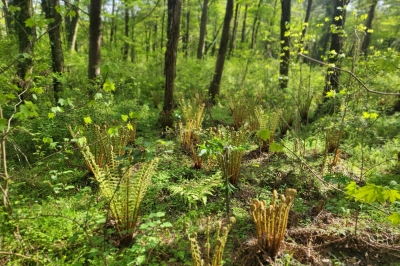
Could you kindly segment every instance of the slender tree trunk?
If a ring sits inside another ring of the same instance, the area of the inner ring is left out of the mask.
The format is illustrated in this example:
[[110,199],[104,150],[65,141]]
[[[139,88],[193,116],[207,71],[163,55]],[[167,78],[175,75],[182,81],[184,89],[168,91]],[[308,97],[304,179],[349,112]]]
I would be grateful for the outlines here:
[[8,35],[12,33],[11,23],[12,21],[12,17],[10,12],[8,8],[8,1],[6,0],[2,0],[3,6],[4,17],[5,17],[6,32]]
[[234,0],[227,0],[226,10],[221,38],[219,50],[215,69],[213,79],[211,82],[209,89],[209,93],[210,99],[212,104],[214,104],[216,99],[220,93],[220,87],[225,59],[227,51],[228,45],[230,28],[230,24],[233,14]]
[[277,4],[278,0],[275,0],[274,3],[273,11],[272,15],[269,20],[269,33],[266,39],[265,43],[265,47],[267,54],[269,54],[270,57],[274,57],[274,53],[272,49],[271,48],[273,42],[271,36],[274,36],[274,29],[275,19],[277,8]]
[[157,17],[153,27],[153,36],[152,51],[155,52],[157,48],[157,42],[158,26],[158,20]]
[[17,85],[22,89],[26,89],[26,86],[29,86],[29,82],[30,78],[26,76],[32,72],[33,65],[32,54],[34,50],[33,42],[36,37],[36,32],[35,27],[27,27],[25,23],[28,19],[32,18],[33,13],[32,2],[31,0],[14,0],[13,2],[14,6],[18,6],[19,10],[14,11],[16,23],[15,30],[17,32],[18,36],[19,51],[22,55],[22,53],[29,55],[20,59],[17,66],[17,74],[20,80]]
[[[328,23],[324,23],[322,30],[324,33],[320,39],[318,41],[314,50],[314,58],[321,59],[321,58],[325,53],[328,47],[328,45],[330,37],[330,24]],[[334,8],[333,4],[331,0],[325,0],[325,4],[326,8],[325,17],[330,18],[328,17],[332,17]]]
[[79,15],[80,11],[79,4],[79,0],[75,0],[73,4],[68,5],[68,8],[70,8],[70,14],[65,17],[65,25],[68,45],[71,52],[75,50],[76,51],[77,49],[76,44],[76,40],[79,23]]
[[166,75],[164,98],[164,103],[163,110],[161,114],[162,125],[164,128],[168,127],[172,128],[173,122],[173,116],[172,118],[174,104],[173,100],[174,90],[174,83],[176,72],[176,65],[177,53],[180,31],[180,23],[181,7],[182,3],[181,0],[168,0],[168,10],[167,43],[167,47],[165,55],[165,77]]
[[[184,54],[185,58],[187,58],[189,49],[190,35],[190,13],[189,6],[186,7],[188,8],[186,15],[186,26],[185,37],[186,43],[183,45],[185,45],[184,50]],[[189,2],[187,2],[187,4],[188,6]]]
[[115,0],[112,0],[112,4],[111,21],[110,36],[109,45],[111,49],[112,45],[112,44],[115,37],[114,38],[115,32]]
[[[346,6],[349,2],[349,0],[335,0],[334,3],[333,15],[331,29],[331,40],[330,49],[331,53],[329,56],[328,62],[331,64],[337,63],[338,59],[342,52],[342,47],[343,45],[342,40],[342,36],[344,32],[344,28],[346,15]],[[326,79],[326,83],[324,89],[324,94],[332,90],[337,91],[339,86],[339,82],[340,72],[336,69],[332,68],[328,68]],[[329,98],[324,97],[324,102]]]
[[288,78],[289,71],[290,49],[290,35],[286,33],[290,31],[290,27],[291,5],[291,0],[281,0],[282,13],[281,15],[280,30],[281,50],[280,69],[279,71],[280,75],[279,77],[280,89],[286,89],[288,85],[289,76]]
[[245,43],[246,41],[246,26],[247,16],[248,4],[245,5],[245,10],[244,15],[242,27],[241,39],[241,43]]
[[299,52],[305,47],[303,47],[304,45],[305,37],[308,25],[309,19],[311,14],[312,0],[308,0],[307,8],[302,31],[301,36],[300,43],[301,41],[301,49],[300,47]]
[[230,41],[229,46],[229,53],[228,53],[231,57],[233,54],[233,53],[235,45],[235,40],[237,35],[238,23],[238,18],[240,6],[239,4],[236,4],[235,10],[234,23],[234,24]]
[[[100,71],[101,49],[102,28],[101,13],[101,6],[102,0],[90,0],[90,8],[89,13],[90,17],[89,22],[89,49],[88,72],[88,78],[94,82],[95,82],[96,78],[100,76]],[[94,91],[90,91],[89,95],[91,99],[94,95]]]
[[203,3],[202,12],[201,17],[200,30],[199,42],[197,52],[197,59],[202,59],[204,54],[205,45],[205,41],[207,24],[208,3],[209,2],[208,0],[204,0]]
[[365,36],[362,45],[362,53],[363,51],[364,55],[368,55],[368,51],[370,44],[371,37],[372,31],[371,33],[372,28],[372,24],[375,12],[376,7],[378,2],[378,0],[372,0],[372,2],[370,6],[366,23]]
[[[256,40],[257,30],[256,32],[256,27],[259,15],[260,5],[261,7],[262,0],[259,0],[259,1],[255,17],[254,18],[252,28],[252,36],[251,40],[250,49],[254,49],[255,44]],[[283,1],[285,0],[281,0]],[[290,11],[289,12],[290,14]]]
[[134,63],[136,58],[135,57],[135,29],[136,17],[134,8],[132,8],[131,11],[131,25],[132,23],[131,30],[131,62]]
[[125,8],[125,38],[126,40],[124,44],[123,55],[123,61],[127,61],[128,60],[129,50],[129,41],[128,43],[129,35],[129,20],[130,22],[129,13],[129,9],[126,5]]
[[164,33],[165,17],[165,12],[166,14],[165,7],[165,0],[164,0],[163,9],[164,9],[162,14],[161,31],[160,48],[161,52],[163,50],[164,46]]
[[64,70],[64,59],[62,47],[61,36],[61,27],[62,19],[61,14],[56,11],[57,7],[60,7],[59,0],[42,0],[41,5],[46,17],[50,22],[48,26],[49,30],[48,31],[50,43],[52,59],[53,82],[54,94],[55,101],[58,102],[59,94],[62,90],[62,85],[57,76],[61,74]]

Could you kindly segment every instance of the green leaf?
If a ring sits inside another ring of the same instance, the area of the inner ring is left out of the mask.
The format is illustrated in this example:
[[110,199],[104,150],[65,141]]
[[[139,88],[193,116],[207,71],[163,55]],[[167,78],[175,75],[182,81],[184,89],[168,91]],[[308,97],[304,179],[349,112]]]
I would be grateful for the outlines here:
[[384,196],[384,200],[388,200],[392,203],[393,203],[398,199],[400,199],[400,195],[399,191],[392,189],[388,189],[383,191]]
[[53,119],[55,117],[55,113],[48,113],[48,117],[49,119]]
[[7,129],[7,125],[8,127],[7,123],[7,119],[1,118],[0,121],[0,131],[4,131],[3,130]]
[[367,185],[358,189],[354,195],[356,199],[356,201],[360,201],[368,203],[378,202],[383,203],[384,201],[384,190],[382,186],[378,186],[374,184],[367,184]]
[[275,142],[274,142],[270,144],[270,151],[273,152],[281,152],[283,150],[284,146],[282,144]]
[[270,139],[270,134],[271,134],[270,130],[266,129],[262,130],[258,130],[257,133],[257,138],[258,136],[261,140],[266,141]]
[[34,27],[35,26],[35,22],[33,18],[30,18],[26,20],[25,23],[26,27]]
[[86,116],[88,117],[84,117],[84,122],[86,125],[91,124],[92,124],[93,121],[92,120],[90,116]]
[[352,181],[354,182],[351,182],[346,186],[345,191],[346,189],[346,194],[350,196],[351,197],[353,197],[357,191],[358,189],[356,182]]
[[114,127],[109,128],[107,132],[109,136],[110,135],[112,137],[114,136],[118,136],[119,134],[119,127],[115,126],[112,126]]
[[103,88],[106,92],[110,92],[115,91],[115,84],[113,83],[109,80],[108,80],[104,83]]
[[396,212],[393,212],[388,218],[392,223],[393,225],[397,225],[400,224],[400,213]]
[[121,115],[122,120],[125,122],[127,122],[129,117],[127,116],[129,115]]

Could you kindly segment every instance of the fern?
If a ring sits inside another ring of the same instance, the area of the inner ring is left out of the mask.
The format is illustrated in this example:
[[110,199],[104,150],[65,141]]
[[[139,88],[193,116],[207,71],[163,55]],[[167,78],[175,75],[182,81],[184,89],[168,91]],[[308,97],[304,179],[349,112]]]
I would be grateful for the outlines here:
[[219,171],[216,174],[209,178],[205,178],[198,180],[191,180],[185,181],[178,185],[171,185],[167,188],[171,191],[172,195],[180,195],[184,200],[184,201],[188,203],[191,209],[192,205],[196,206],[197,202],[200,201],[204,204],[208,203],[207,202],[207,197],[213,195],[214,189],[222,184],[222,180]]
[[[115,221],[115,226],[120,237],[130,239],[134,236],[132,234],[136,228],[137,220],[139,215],[140,205],[147,191],[148,187],[151,182],[151,177],[155,171],[158,162],[157,158],[151,161],[142,164],[137,172],[131,168],[123,168],[124,163],[129,165],[128,159],[124,159],[121,164],[116,161],[117,154],[114,151],[114,147],[112,141],[107,144],[110,146],[102,146],[109,149],[102,154],[107,157],[104,165],[100,166],[91,151],[89,146],[81,144],[80,149],[88,166],[92,169],[95,178],[99,183],[101,193],[109,202],[112,219]],[[69,128],[72,136],[76,138],[76,134],[72,130],[70,126]],[[118,139],[113,143],[121,143],[123,139]]]

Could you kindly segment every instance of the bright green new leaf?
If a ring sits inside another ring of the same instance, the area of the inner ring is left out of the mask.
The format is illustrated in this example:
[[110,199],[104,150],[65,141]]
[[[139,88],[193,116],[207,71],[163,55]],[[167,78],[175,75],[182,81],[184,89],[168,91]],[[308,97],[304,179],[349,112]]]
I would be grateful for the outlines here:
[[88,126],[88,124],[92,124],[92,120],[90,116],[86,116],[88,117],[84,117],[84,121],[86,125],[87,124]]
[[49,119],[53,119],[55,117],[55,113],[48,113],[48,117]]
[[356,201],[360,201],[368,203],[378,202],[382,203],[385,201],[384,198],[384,190],[382,186],[378,186],[374,184],[367,184],[366,186],[359,188],[357,192],[354,195],[356,199]]
[[109,80],[108,80],[104,83],[103,88],[106,92],[110,92],[115,91],[115,84],[113,83]]
[[129,117],[127,116],[129,115],[121,115],[122,120],[125,122],[127,122]]
[[131,123],[127,123],[127,128],[132,131],[133,131],[133,127]]
[[48,143],[49,144],[53,143],[53,139],[50,137],[45,137],[42,139],[43,143]]
[[400,224],[400,213],[396,212],[393,212],[392,215],[391,215],[387,218],[393,223],[391,224],[396,225]]
[[275,142],[274,142],[270,144],[270,151],[273,152],[281,152],[283,150],[284,146],[282,144]]
[[393,203],[398,199],[400,199],[400,194],[398,190],[391,189],[387,189],[383,191],[384,196],[384,200],[388,200],[392,203]]
[[326,93],[326,97],[329,98],[334,98],[336,95],[336,91],[332,90],[330,90],[330,91]]
[[351,197],[354,196],[358,189],[356,182],[353,181],[351,182],[345,187],[346,193],[348,195]]
[[265,130],[259,130],[257,131],[257,135],[261,140],[266,141],[270,139],[270,131],[267,129],[263,129]]
[[111,127],[108,129],[108,135],[112,136],[110,137],[117,136],[119,135],[119,127],[115,126]]

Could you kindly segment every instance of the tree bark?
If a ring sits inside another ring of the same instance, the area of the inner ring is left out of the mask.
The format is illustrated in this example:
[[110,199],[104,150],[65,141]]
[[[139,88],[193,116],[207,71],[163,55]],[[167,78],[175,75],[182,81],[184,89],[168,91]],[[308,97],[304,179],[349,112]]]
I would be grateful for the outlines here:
[[[259,1],[256,14],[253,21],[252,30],[252,36],[251,40],[250,49],[254,49],[255,44],[256,40],[257,31],[256,28],[259,15],[260,5],[261,7],[262,0],[259,0]],[[290,9],[289,11],[289,17],[290,15]],[[290,22],[290,19],[289,20]]]
[[235,40],[237,35],[238,23],[238,18],[240,6],[239,4],[236,4],[235,10],[234,23],[234,24],[230,41],[229,46],[229,51],[228,53],[231,57],[233,54],[233,53],[235,46]]
[[132,8],[131,11],[131,22],[132,26],[131,31],[131,62],[134,63],[136,58],[135,49],[135,30],[136,16],[134,8]]
[[300,43],[301,41],[301,47],[299,51],[300,53],[303,48],[304,42],[309,20],[311,14],[312,0],[308,0],[307,8],[302,31],[301,36]]
[[61,14],[57,12],[56,8],[60,6],[59,0],[42,0],[41,5],[46,17],[50,22],[48,26],[48,31],[50,43],[52,59],[53,82],[54,96],[55,102],[58,102],[59,94],[62,90],[62,85],[57,76],[61,74],[64,70],[64,59],[62,47],[61,36],[61,27],[62,19]]
[[115,37],[114,38],[115,34],[115,0],[112,0],[112,4],[111,21],[110,38],[109,43],[110,49],[112,46],[112,44]]
[[125,8],[125,18],[124,16],[125,22],[125,39],[123,53],[123,61],[127,61],[129,52],[129,41],[128,43],[129,35],[129,20],[130,22],[129,13],[129,9],[126,5]]
[[241,39],[241,43],[245,43],[246,39],[246,24],[247,16],[248,4],[245,5],[245,10],[244,15],[242,27]]
[[[89,16],[90,14],[89,23],[89,50],[88,73],[88,78],[94,82],[96,78],[100,76],[100,71],[101,49],[102,26],[101,15],[101,6],[102,0],[91,0],[90,5]],[[92,90],[89,94],[90,97],[94,97]]]
[[199,42],[197,52],[197,59],[202,59],[204,54],[205,46],[205,42],[207,23],[208,3],[209,2],[208,0],[204,0],[203,3],[202,12],[201,17],[200,30]]
[[[186,24],[185,39],[184,50],[184,54],[185,58],[187,58],[189,50],[190,32],[190,13],[189,6],[186,7],[188,8],[186,15]],[[187,4],[188,6],[189,2],[187,2]]]
[[[334,3],[333,15],[331,29],[331,41],[330,48],[331,54],[329,55],[328,62],[331,64],[336,64],[342,52],[342,34],[344,33],[344,29],[346,14],[346,6],[349,2],[349,0],[335,0]],[[325,96],[331,90],[337,91],[339,84],[340,71],[334,68],[328,68],[326,79],[326,83],[324,88],[324,92]],[[324,97],[324,102],[329,98]]]
[[7,35],[11,34],[12,32],[12,28],[11,24],[12,20],[12,16],[11,13],[8,8],[8,1],[6,0],[2,0],[3,6],[4,16],[5,20],[6,30]]
[[279,72],[280,74],[279,78],[280,88],[282,89],[286,89],[288,85],[289,76],[288,78],[289,71],[290,49],[290,34],[288,34],[289,31],[291,11],[291,0],[281,0],[282,14],[281,13],[280,31],[281,49],[280,68]]
[[168,0],[168,12],[167,41],[167,47],[165,55],[165,74],[166,78],[165,82],[164,103],[163,110],[161,114],[162,125],[164,128],[168,127],[172,128],[173,122],[173,116],[172,118],[174,102],[173,104],[174,87],[174,83],[176,71],[176,65],[177,53],[180,31],[180,23],[181,7],[182,3],[181,0]]
[[[327,49],[330,37],[330,24],[324,22],[324,26],[322,28],[322,32],[325,32],[322,36],[318,41],[315,46],[316,46],[313,51],[314,55],[313,57],[318,59],[319,61],[321,58],[325,53]],[[330,18],[328,17],[332,17],[334,8],[333,4],[331,0],[325,0],[325,4],[326,8],[325,17]]]
[[74,14],[66,16],[65,21],[68,46],[70,47],[70,51],[77,51],[76,40],[78,29],[79,23],[79,17],[80,11],[79,4],[79,0],[75,0],[73,4],[69,5],[69,7]]
[[365,36],[362,45],[362,51],[366,57],[368,55],[368,51],[370,44],[371,37],[372,31],[371,33],[372,28],[372,24],[375,12],[376,7],[378,2],[378,0],[372,0],[372,2],[370,6],[366,23]]
[[227,51],[228,45],[230,28],[230,24],[233,14],[234,0],[227,0],[226,10],[221,38],[220,45],[213,78],[210,85],[209,89],[209,93],[210,99],[212,104],[215,104],[215,99],[219,96],[220,92],[220,87],[225,59]]
[[32,0],[14,0],[13,3],[14,5],[19,7],[19,10],[14,11],[16,23],[15,30],[18,35],[19,52],[22,54],[26,54],[28,56],[23,56],[19,61],[17,67],[17,74],[20,80],[18,83],[18,87],[22,89],[26,89],[29,84],[30,79],[26,76],[32,71],[33,65],[32,54],[34,50],[34,46],[33,43],[36,37],[36,32],[35,27],[30,27],[26,26],[25,22],[33,16]]

